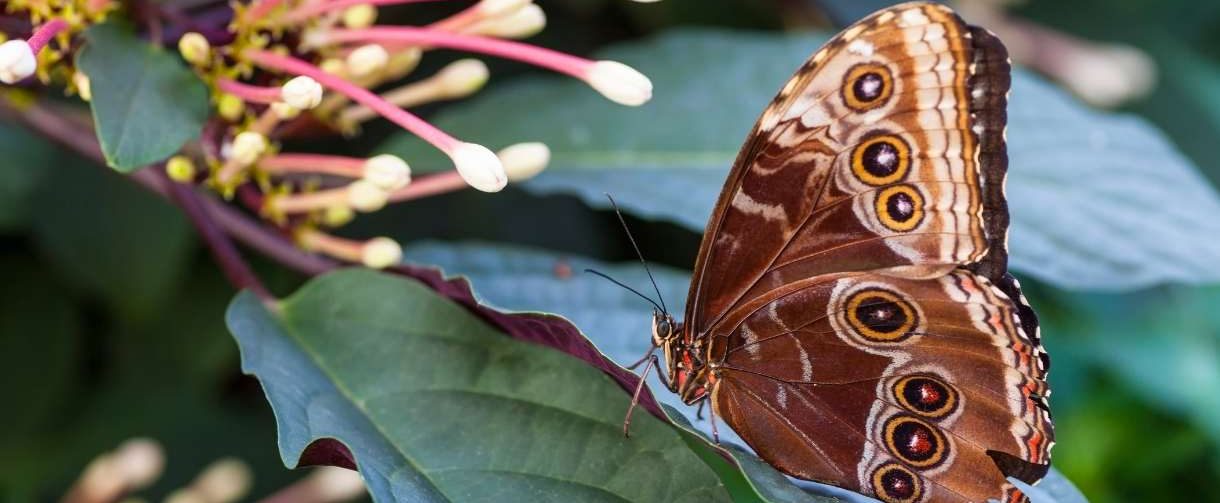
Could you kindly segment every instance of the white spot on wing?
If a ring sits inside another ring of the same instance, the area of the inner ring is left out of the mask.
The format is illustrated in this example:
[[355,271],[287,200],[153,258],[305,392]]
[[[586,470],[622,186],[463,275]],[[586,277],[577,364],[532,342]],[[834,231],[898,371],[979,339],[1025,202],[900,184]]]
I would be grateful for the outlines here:
[[873,43],[863,40],[858,39],[848,44],[847,51],[850,53],[866,57],[872,56],[874,49]]
[[762,217],[766,220],[775,220],[781,222],[787,222],[787,217],[786,212],[783,206],[778,204],[767,204],[759,202],[755,200],[743,191],[739,190],[733,199],[732,207],[744,213],[754,215],[758,215]]

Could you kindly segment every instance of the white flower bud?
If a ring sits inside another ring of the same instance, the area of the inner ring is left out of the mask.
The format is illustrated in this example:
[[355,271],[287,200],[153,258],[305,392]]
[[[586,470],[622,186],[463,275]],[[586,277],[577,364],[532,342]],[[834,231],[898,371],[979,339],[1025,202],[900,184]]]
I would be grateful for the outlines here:
[[209,60],[211,47],[208,41],[202,34],[195,32],[187,32],[178,40],[178,48],[180,53],[185,60],[195,65],[201,65],[206,64]]
[[37,68],[36,57],[31,47],[25,40],[15,39],[0,44],[0,81],[9,84],[14,84],[34,74]]
[[82,100],[87,102],[91,101],[91,84],[90,80],[85,73],[78,69],[77,69],[72,77],[73,84],[76,88],[78,94]]
[[271,109],[280,120],[290,120],[299,116],[301,110],[289,104],[282,102],[275,102],[270,104]]
[[327,208],[323,213],[323,220],[326,225],[333,227],[338,227],[347,223],[355,218],[355,213],[349,206],[335,205]]
[[252,475],[250,467],[243,461],[232,458],[227,458],[215,462],[208,466],[196,479],[191,486],[191,491],[203,496],[203,501],[214,503],[227,503],[235,501],[244,497],[251,487]]
[[387,191],[394,191],[407,185],[411,179],[411,172],[408,164],[399,157],[388,154],[382,154],[367,159],[363,167],[363,179]]
[[344,10],[342,17],[343,24],[348,28],[357,29],[365,28],[371,26],[376,20],[378,13],[376,7],[370,4],[358,4]]
[[540,32],[545,28],[547,19],[545,14],[541,7],[531,4],[503,17],[488,19],[474,26],[471,31],[481,35],[501,38],[516,39],[527,38]]
[[281,86],[281,100],[285,103],[294,107],[300,110],[306,110],[314,108],[322,101],[323,89],[321,85],[311,77],[305,76],[298,76],[293,78]]
[[126,441],[117,448],[111,458],[111,462],[115,464],[115,469],[121,473],[128,488],[137,489],[149,486],[159,478],[163,470],[165,462],[164,452],[159,444],[151,439],[143,438],[134,438]]
[[[367,490],[359,472],[342,468],[327,466],[315,468],[307,478],[312,494],[315,494],[319,501],[336,502],[353,500],[366,494]],[[401,247],[399,247],[400,258],[394,262],[401,262]]]
[[646,76],[631,67],[615,61],[599,61],[594,63],[586,75],[585,80],[596,90],[612,101],[629,106],[639,106],[650,100],[652,95],[652,83]]
[[348,185],[347,189],[348,203],[354,209],[361,212],[371,212],[376,211],[384,207],[388,199],[388,195],[386,191],[380,187],[368,181],[363,180],[357,180]]
[[413,46],[397,50],[396,52],[391,55],[386,68],[387,73],[394,78],[398,78],[407,75],[417,67],[422,57],[422,50],[418,47]]
[[440,94],[446,98],[459,98],[467,96],[475,92],[484,86],[489,77],[489,70],[485,63],[476,59],[468,58],[456,61],[443,68],[435,77]]
[[385,237],[379,237],[368,240],[362,247],[361,260],[366,267],[376,269],[381,269],[398,264],[402,259],[402,250],[400,245],[392,239]]
[[381,45],[375,44],[369,44],[358,47],[349,54],[346,59],[346,65],[352,76],[359,78],[371,75],[384,69],[389,59],[388,53]]
[[529,142],[515,144],[500,150],[497,154],[503,165],[509,181],[514,183],[532,178],[543,171],[548,165],[551,153],[548,147],[540,142]]
[[268,141],[266,137],[258,132],[250,131],[245,131],[237,135],[232,142],[231,159],[243,166],[247,166],[253,164],[268,149]]
[[478,5],[479,12],[485,17],[497,17],[509,14],[531,3],[533,0],[482,0]]
[[475,189],[486,192],[497,192],[503,189],[507,183],[507,175],[499,159],[492,151],[481,145],[470,143],[461,143],[450,152],[450,156],[460,176]]
[[343,77],[346,73],[346,63],[342,60],[334,58],[329,58],[324,60],[320,63],[319,68],[326,73],[337,76]]

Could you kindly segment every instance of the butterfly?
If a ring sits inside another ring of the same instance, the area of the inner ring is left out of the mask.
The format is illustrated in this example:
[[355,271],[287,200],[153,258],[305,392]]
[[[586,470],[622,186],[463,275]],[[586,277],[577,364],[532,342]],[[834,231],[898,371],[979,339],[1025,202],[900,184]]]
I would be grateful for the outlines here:
[[1006,146],[1004,136],[1011,67],[1003,44],[988,31],[965,23],[945,5],[915,1],[878,11],[842,31],[806,61],[766,108],[737,157],[708,224],[695,265],[683,325],[661,309],[653,317],[653,348],[661,350],[663,362],[650,352],[650,366],[667,369],[665,384],[688,404],[706,403],[766,461],[790,476],[833,484],[890,502],[1027,501],[1008,476],[1033,484],[1047,474],[1053,435],[1046,378],[1050,362],[1041,345],[1037,319],[1007,268]]

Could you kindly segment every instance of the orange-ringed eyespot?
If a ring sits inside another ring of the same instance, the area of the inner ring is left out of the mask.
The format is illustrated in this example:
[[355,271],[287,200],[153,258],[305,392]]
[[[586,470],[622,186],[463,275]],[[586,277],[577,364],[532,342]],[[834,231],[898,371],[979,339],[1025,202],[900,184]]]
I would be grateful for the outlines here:
[[856,332],[866,339],[878,342],[899,342],[908,338],[917,321],[918,315],[913,306],[897,293],[877,288],[871,288],[857,292],[848,300],[846,314],[849,323]]
[[883,439],[890,453],[899,459],[916,468],[927,468],[937,465],[945,459],[948,447],[945,437],[939,431],[929,424],[915,417],[906,415],[896,415],[886,422],[883,431]]
[[860,142],[854,149],[851,156],[851,166],[854,174],[862,181],[870,185],[877,186],[888,185],[902,180],[909,170],[911,161],[910,149],[907,143],[901,138],[894,135],[881,133],[873,135]]
[[884,65],[874,62],[857,64],[848,70],[841,93],[845,104],[856,111],[864,111],[884,105],[893,93],[893,79],[889,69]]
[[958,402],[958,394],[956,390],[941,380],[930,376],[917,375],[900,378],[892,387],[892,392],[898,404],[909,411],[925,417],[934,418],[944,417],[954,411]]
[[920,500],[923,493],[922,483],[915,473],[899,464],[890,462],[879,467],[872,473],[872,482],[874,493],[882,500],[888,503],[912,503]]
[[923,219],[924,213],[924,198],[913,186],[902,184],[888,187],[880,191],[876,198],[875,209],[880,221],[885,227],[898,232],[903,232],[915,229]]

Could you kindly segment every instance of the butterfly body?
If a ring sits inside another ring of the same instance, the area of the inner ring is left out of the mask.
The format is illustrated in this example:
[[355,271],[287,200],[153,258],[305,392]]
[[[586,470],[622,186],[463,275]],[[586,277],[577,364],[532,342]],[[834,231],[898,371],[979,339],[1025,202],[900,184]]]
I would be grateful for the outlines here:
[[695,267],[683,325],[661,312],[654,316],[653,343],[662,350],[670,389],[690,405],[709,399],[714,413],[735,429],[766,461],[794,477],[829,482],[892,502],[1020,501],[1025,498],[1005,477],[1037,482],[1047,471],[1053,432],[1046,402],[1048,361],[1041,347],[1036,318],[1007,269],[1007,211],[1003,189],[1007,160],[1003,135],[1010,68],[1003,45],[986,31],[963,23],[949,8],[916,1],[883,10],[842,31],[807,61],[765,110],[740,153],[709,222]]

